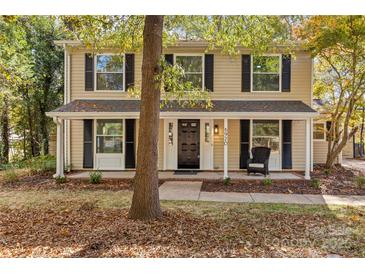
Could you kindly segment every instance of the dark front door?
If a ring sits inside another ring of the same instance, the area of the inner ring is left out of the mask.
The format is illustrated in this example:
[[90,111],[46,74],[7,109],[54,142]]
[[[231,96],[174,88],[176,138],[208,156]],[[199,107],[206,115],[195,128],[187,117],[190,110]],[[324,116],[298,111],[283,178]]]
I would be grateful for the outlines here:
[[178,168],[193,169],[198,169],[200,161],[200,125],[199,120],[178,120]]

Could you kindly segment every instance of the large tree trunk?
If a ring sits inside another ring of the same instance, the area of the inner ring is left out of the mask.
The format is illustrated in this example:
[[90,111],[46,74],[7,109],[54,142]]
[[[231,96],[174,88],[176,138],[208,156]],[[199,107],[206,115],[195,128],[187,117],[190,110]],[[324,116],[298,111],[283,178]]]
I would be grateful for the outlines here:
[[159,128],[160,106],[160,83],[155,81],[156,77],[160,72],[159,62],[162,54],[162,42],[163,16],[146,16],[145,21],[143,35],[143,52],[142,75],[141,107],[140,112],[137,161],[137,165],[136,174],[134,180],[134,192],[131,207],[129,213],[130,219],[153,219],[161,216],[162,214],[160,206],[158,188],[158,144]]
[[3,101],[3,106],[1,114],[1,128],[0,133],[1,131],[1,141],[2,143],[0,156],[0,163],[5,164],[9,162],[9,153],[10,147],[9,142],[10,144],[9,135],[10,130],[9,125],[9,103],[7,95],[5,95]]

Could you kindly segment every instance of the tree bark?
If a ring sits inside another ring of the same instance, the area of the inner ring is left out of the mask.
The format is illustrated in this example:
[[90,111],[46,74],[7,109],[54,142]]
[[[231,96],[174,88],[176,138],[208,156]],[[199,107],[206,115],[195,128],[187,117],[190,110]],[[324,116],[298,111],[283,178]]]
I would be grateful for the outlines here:
[[145,220],[159,218],[162,214],[159,200],[158,183],[158,144],[159,128],[160,106],[160,89],[161,83],[156,81],[156,77],[160,72],[159,62],[162,54],[162,42],[163,16],[146,16],[145,19],[143,35],[143,52],[141,104],[140,114],[136,174],[134,180],[134,190],[132,204],[129,213],[130,219],[138,219]]
[[5,164],[9,163],[9,159],[10,144],[9,135],[10,131],[9,124],[9,101],[7,95],[5,95],[3,101],[3,106],[1,114],[1,142],[2,142],[0,158],[0,163]]

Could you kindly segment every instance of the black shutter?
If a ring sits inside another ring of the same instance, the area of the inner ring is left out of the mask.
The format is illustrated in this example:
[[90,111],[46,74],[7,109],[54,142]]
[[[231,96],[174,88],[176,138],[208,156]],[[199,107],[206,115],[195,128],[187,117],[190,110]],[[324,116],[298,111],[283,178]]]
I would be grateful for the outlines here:
[[242,75],[241,84],[242,88],[242,92],[250,92],[251,90],[251,56],[249,55],[242,55],[242,66],[241,71]]
[[125,91],[127,91],[129,87],[130,88],[134,87],[134,83],[135,79],[134,80],[135,62],[135,55],[133,54],[126,54],[125,57],[126,67],[125,74],[126,72],[125,79]]
[[291,55],[283,55],[282,58],[282,88],[281,86],[282,92],[290,92],[291,82]]
[[87,53],[86,55],[85,53],[85,91],[94,91],[94,58],[92,54]]
[[240,169],[246,169],[247,167],[247,161],[250,157],[249,148],[250,128],[250,120],[240,120]]
[[214,79],[214,55],[212,54],[205,54],[204,80],[205,85],[205,89],[209,91],[213,91]]
[[332,122],[330,121],[326,121],[326,141],[329,141],[329,132],[331,128]]
[[86,168],[93,168],[93,120],[89,119],[85,119],[84,122],[84,136],[83,155],[83,167]]
[[135,119],[126,119],[125,122],[126,127],[125,146],[125,167],[128,168],[135,168]]
[[174,58],[173,54],[165,54],[165,60],[168,64],[173,65],[174,65]]
[[292,120],[283,120],[282,123],[282,169],[292,169]]

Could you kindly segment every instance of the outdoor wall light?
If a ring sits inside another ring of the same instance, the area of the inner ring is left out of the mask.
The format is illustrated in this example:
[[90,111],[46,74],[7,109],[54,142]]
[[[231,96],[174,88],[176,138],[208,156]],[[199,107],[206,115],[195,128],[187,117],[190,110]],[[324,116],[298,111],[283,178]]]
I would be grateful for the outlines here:
[[217,124],[215,124],[214,127],[214,134],[218,134],[219,132],[219,128]]

